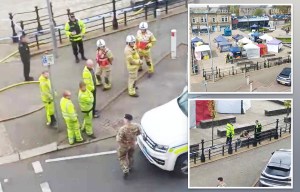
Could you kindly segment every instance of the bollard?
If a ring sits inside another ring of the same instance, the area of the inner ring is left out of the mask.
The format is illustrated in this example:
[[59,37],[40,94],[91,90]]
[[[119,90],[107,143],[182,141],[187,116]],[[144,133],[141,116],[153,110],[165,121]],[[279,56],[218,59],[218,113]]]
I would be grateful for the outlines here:
[[155,19],[157,16],[157,12],[156,11],[158,8],[158,0],[155,0],[155,5],[154,12],[153,13]]
[[188,5],[188,0],[185,0],[185,6],[187,9]]
[[253,90],[253,87],[252,82],[253,81],[249,82],[250,88],[250,92],[254,91]]
[[12,35],[12,37],[13,43],[17,43],[19,41],[19,37],[18,39],[17,34],[15,30],[15,25],[13,21],[13,16],[11,12],[9,14],[9,18],[11,21]]
[[219,72],[219,77],[221,77],[220,69],[219,67],[219,71],[218,74]]
[[257,61],[256,69],[259,70],[259,66]]
[[105,32],[105,17],[102,17],[102,22],[103,28],[103,32]]
[[116,30],[118,29],[118,23],[116,13],[116,0],[113,0],[113,20],[112,21],[113,29]]
[[234,73],[234,66],[232,66],[232,75],[236,75]]
[[239,143],[235,142],[235,152],[237,152],[237,148],[238,144]]
[[35,35],[36,43],[38,50],[40,49],[39,44],[38,35],[37,34]]
[[291,122],[289,125],[289,133],[291,133]]
[[168,14],[168,0],[166,0],[165,3],[165,13]]
[[60,27],[59,29],[58,27],[58,31],[60,44],[62,44],[62,40]]
[[204,139],[202,139],[201,142],[201,147],[202,145],[201,152],[201,157],[200,160],[201,158],[201,162],[205,162],[204,148]]
[[275,128],[276,132],[274,136],[274,139],[278,139],[278,129],[279,119],[277,119],[276,122],[276,130]]
[[248,75],[246,76],[247,84],[248,86],[250,83],[250,75]]
[[211,149],[209,149],[209,160],[211,160]]
[[156,11],[157,19],[161,19],[161,9],[156,9]]
[[279,137],[282,137],[282,128],[280,128],[279,135]]
[[38,6],[35,6],[35,10],[37,18],[36,17],[37,21],[37,25],[38,23],[37,30],[38,31],[39,31],[43,30],[41,25],[40,20]]
[[272,139],[272,131],[270,131],[269,134],[269,141],[273,140]]
[[196,164],[196,163],[197,159],[196,161],[197,156],[196,153],[193,157],[194,161],[194,164]]
[[176,41],[176,31],[177,30],[173,29],[171,31],[171,57],[172,59],[176,59],[176,44],[177,46]]
[[247,141],[247,148],[251,147],[250,146],[250,138],[248,138]]
[[124,25],[127,26],[127,11],[124,11]]

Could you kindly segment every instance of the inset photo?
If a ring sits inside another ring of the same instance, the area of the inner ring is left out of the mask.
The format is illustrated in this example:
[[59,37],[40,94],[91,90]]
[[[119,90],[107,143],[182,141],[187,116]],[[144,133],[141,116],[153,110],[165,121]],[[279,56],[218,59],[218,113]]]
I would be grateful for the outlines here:
[[292,44],[293,40],[292,33],[293,28],[292,19],[292,5],[246,5],[244,4],[238,5],[196,4],[189,4],[189,27],[188,32],[189,50],[188,75],[189,93],[283,93],[292,93]]
[[260,188],[264,187],[281,188],[292,188],[293,184],[293,150],[292,141],[293,125],[292,100],[232,99],[213,100],[189,99],[189,188],[214,188],[218,187],[235,188]]

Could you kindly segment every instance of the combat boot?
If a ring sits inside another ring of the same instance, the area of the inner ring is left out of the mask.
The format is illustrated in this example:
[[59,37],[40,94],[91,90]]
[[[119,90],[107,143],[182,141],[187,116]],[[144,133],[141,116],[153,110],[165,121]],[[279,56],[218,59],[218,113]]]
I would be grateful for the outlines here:
[[51,120],[50,126],[52,127],[56,127],[57,125],[57,121],[54,115],[52,115],[50,116]]
[[93,134],[91,135],[87,135],[88,137],[92,139],[96,139],[97,137]]

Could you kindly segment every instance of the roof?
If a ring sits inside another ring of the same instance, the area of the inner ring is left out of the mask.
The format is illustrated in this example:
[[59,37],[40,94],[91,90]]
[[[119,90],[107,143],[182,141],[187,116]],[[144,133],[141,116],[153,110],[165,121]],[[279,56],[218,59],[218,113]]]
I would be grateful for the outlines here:
[[252,43],[253,42],[249,39],[245,37],[241,39],[237,42],[240,42],[244,44],[248,43]]
[[240,52],[241,52],[241,48],[237,46],[233,47],[232,47],[228,50],[233,53]]
[[218,43],[219,45],[220,46],[227,45],[231,45],[233,44],[227,41],[223,41]]
[[283,42],[275,38],[273,38],[273,39],[267,42],[267,44],[272,45],[278,45],[282,43]]
[[249,43],[245,45],[242,47],[245,49],[258,49],[260,48],[256,45],[252,43]]
[[267,34],[265,34],[259,37],[259,38],[264,40],[269,41],[273,39],[273,37]]
[[265,48],[267,46],[264,44],[257,44],[257,46],[261,48]]
[[202,42],[204,41],[202,39],[198,37],[194,37],[193,39],[192,37],[191,43]]
[[195,47],[195,52],[198,52],[209,51],[210,49],[209,45],[203,45]]
[[227,41],[227,39],[221,35],[220,35],[214,39],[216,40],[214,41],[218,42]]
[[260,33],[259,32],[255,32],[250,35],[256,37],[260,36]]
[[217,13],[219,8],[217,7],[210,7],[208,11],[207,7],[202,7],[200,8],[195,8],[190,10],[190,13],[202,14]]

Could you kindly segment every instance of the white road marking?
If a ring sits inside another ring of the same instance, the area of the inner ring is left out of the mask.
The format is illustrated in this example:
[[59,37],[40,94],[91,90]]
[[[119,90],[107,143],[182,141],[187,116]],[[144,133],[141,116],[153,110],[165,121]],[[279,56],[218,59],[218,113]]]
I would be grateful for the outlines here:
[[1,181],[0,183],[0,192],[3,192],[3,187],[2,189]]
[[51,192],[50,186],[49,186],[48,182],[45,182],[40,184],[42,191],[43,192]]
[[43,169],[41,165],[40,161],[35,161],[37,162],[33,162],[32,165],[34,169],[34,171],[37,175],[37,173],[42,173],[43,171]]
[[69,160],[83,158],[98,156],[112,154],[114,154],[118,152],[115,150],[112,151],[102,152],[99,153],[87,154],[74,156],[64,157],[53,159],[47,159],[45,162],[47,163],[60,161]]

